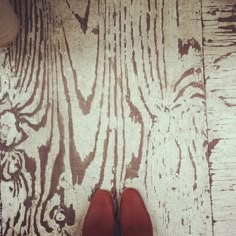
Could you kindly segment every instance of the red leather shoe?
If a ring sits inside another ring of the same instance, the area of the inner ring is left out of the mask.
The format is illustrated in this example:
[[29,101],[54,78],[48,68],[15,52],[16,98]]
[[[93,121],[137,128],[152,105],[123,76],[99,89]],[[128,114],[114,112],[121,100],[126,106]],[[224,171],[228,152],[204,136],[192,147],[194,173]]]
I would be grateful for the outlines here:
[[103,190],[98,190],[93,197],[84,220],[82,236],[112,236],[114,232],[115,221],[114,218],[114,211],[113,202],[111,194],[107,191]]
[[137,190],[131,188],[127,188],[123,193],[121,197],[120,206],[120,224],[121,228],[122,236],[153,236],[153,230],[151,220],[146,208],[143,200],[141,196]]

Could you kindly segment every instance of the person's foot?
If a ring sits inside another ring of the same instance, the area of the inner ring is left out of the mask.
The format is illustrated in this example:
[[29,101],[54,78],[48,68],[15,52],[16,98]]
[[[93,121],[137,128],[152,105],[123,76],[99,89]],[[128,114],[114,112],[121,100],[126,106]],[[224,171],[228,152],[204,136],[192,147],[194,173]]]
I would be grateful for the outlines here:
[[120,206],[120,224],[121,228],[122,236],[152,236],[153,234],[153,230],[151,220],[146,208],[143,200],[141,196],[137,190],[131,188],[127,188],[123,193],[121,197]]
[[19,29],[19,26],[17,17],[10,4],[9,0],[0,0],[0,47],[3,46],[4,46],[11,42],[15,39]]
[[84,221],[83,227],[82,236],[112,236],[114,231],[115,222],[114,217],[114,209],[113,202],[111,194],[107,191],[103,190],[98,190],[95,194],[92,199],[86,215]]

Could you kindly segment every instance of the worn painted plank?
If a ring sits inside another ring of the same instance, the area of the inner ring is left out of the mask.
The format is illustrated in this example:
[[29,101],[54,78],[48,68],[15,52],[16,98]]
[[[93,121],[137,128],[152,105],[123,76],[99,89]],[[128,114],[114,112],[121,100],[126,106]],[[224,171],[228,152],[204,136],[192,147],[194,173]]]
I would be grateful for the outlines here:
[[211,235],[212,231],[207,152],[207,134],[205,92],[203,75],[201,5],[199,1],[160,1],[132,1],[125,0],[115,1],[75,1],[23,0],[15,2],[21,25],[21,31],[16,43],[3,50],[0,55],[1,65],[0,109],[1,119],[1,183],[3,211],[3,235],[15,233],[33,235],[78,235],[92,192],[98,188],[110,189],[118,200],[123,188],[131,186],[138,188],[144,198],[153,222],[154,235]]
[[212,200],[214,231],[214,235],[236,235],[236,144],[236,62],[236,2],[228,0],[224,1],[219,0],[215,1],[203,0],[204,38],[204,52],[207,100],[208,131],[209,145],[209,155],[211,180]]

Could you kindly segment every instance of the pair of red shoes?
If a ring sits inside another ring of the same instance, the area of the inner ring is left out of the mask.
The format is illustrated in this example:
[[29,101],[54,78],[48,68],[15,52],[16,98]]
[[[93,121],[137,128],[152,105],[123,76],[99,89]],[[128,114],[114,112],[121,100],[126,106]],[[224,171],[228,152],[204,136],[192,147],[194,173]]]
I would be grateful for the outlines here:
[[[122,236],[153,236],[153,230],[151,220],[144,203],[142,198],[136,189],[128,188],[123,193],[121,197],[120,204],[120,224]],[[88,211],[84,220],[83,231],[82,236],[112,236],[114,233],[115,224],[113,200],[111,194],[107,191],[103,190],[99,190],[94,195],[90,204]]]

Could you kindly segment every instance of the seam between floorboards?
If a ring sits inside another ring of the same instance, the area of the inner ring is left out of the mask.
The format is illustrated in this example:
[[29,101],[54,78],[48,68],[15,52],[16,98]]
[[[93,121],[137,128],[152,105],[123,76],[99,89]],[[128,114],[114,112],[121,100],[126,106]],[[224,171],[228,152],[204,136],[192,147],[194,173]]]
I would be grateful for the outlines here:
[[[208,112],[207,99],[206,82],[205,67],[205,63],[204,38],[204,31],[203,12],[203,1],[205,0],[200,0],[201,8],[201,21],[202,39],[202,58],[203,76],[204,84],[205,102],[205,112],[206,126],[207,144],[207,151],[209,146],[208,125]],[[210,156],[208,156],[208,151],[206,156],[208,165],[208,177],[210,194],[211,216],[212,232],[212,236],[214,236],[214,222],[213,211],[212,192],[212,177],[210,167]]]

